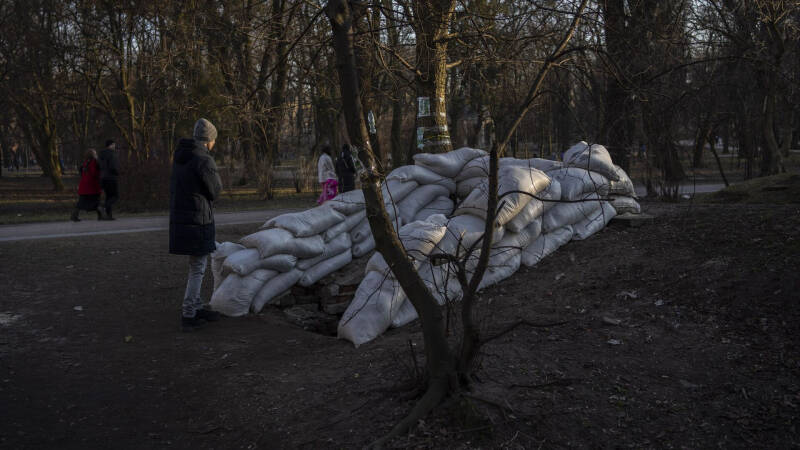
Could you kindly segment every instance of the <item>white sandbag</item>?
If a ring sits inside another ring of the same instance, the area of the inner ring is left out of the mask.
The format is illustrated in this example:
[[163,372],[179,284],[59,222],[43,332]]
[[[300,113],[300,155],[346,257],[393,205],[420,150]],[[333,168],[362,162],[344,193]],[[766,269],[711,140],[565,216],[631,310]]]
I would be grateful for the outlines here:
[[420,277],[432,295],[439,305],[444,305],[447,301],[454,302],[460,300],[463,296],[463,292],[452,265],[447,264],[436,266],[426,262],[417,269]]
[[521,261],[521,250],[517,249],[514,249],[503,255],[507,257],[503,261],[489,266],[485,272],[479,284],[478,290],[484,289],[510,277],[512,275],[519,269]]
[[570,240],[574,233],[573,225],[568,225],[551,232],[540,235],[539,238],[531,242],[522,252],[522,263],[529,267],[535,265],[543,258],[547,256]]
[[222,274],[226,275],[233,272],[243,276],[252,272],[254,264],[262,258],[256,248],[246,248],[229,255],[224,262],[222,268]]
[[418,314],[416,310],[410,300],[407,298],[402,301],[401,305],[393,316],[391,323],[391,327],[395,328],[403,326],[409,323],[418,318]]
[[617,214],[631,213],[632,214],[641,214],[641,207],[639,203],[634,199],[630,197],[626,196],[611,196],[612,199],[611,204],[615,210]]
[[326,244],[343,233],[346,234],[348,230],[348,225],[346,220],[345,220],[325,230],[321,235],[323,240]]
[[281,228],[289,231],[296,237],[306,237],[319,234],[333,226],[344,221],[346,217],[328,205],[323,205],[300,212],[283,214],[268,220],[264,224],[261,228],[265,229],[272,228]]
[[637,198],[634,185],[631,179],[625,171],[620,167],[614,164],[614,166],[618,179],[617,181],[610,181],[609,194],[619,195]]
[[486,180],[486,177],[474,177],[470,178],[467,178],[457,183],[456,193],[459,198],[463,199],[470,195],[474,189],[476,189],[482,182]]
[[402,201],[405,197],[417,188],[420,185],[414,181],[389,180],[384,183],[382,187],[382,192],[384,203],[388,205],[392,203],[397,204]]
[[544,211],[544,203],[537,199],[531,199],[520,212],[509,221],[506,225],[507,231],[517,233],[525,228],[534,220],[540,217]]
[[445,153],[438,154],[422,153],[413,156],[416,165],[422,166],[444,177],[451,178],[455,178],[466,164],[473,159],[487,155],[486,151],[464,147]]
[[449,197],[441,196],[436,198],[426,206],[419,211],[414,218],[414,221],[426,220],[431,216],[438,214],[450,217],[454,209],[454,202]]
[[351,215],[360,211],[363,211],[365,207],[365,202],[364,195],[362,190],[352,190],[338,195],[334,198],[326,202],[325,205],[344,215]]
[[526,227],[524,231],[528,234],[530,243],[537,239],[541,235],[542,231],[542,218],[540,217],[533,221]]
[[561,186],[559,181],[551,178],[551,183],[546,189],[536,195],[543,203],[543,212],[546,212],[559,203],[557,202],[562,199],[561,192]]
[[352,254],[354,258],[358,258],[364,256],[375,248],[375,241],[372,235],[362,241],[357,243],[354,243],[352,249]]
[[357,347],[364,343],[372,340],[384,332],[391,324],[393,318],[400,309],[405,300],[405,295],[397,282],[376,272],[369,272],[357,289],[353,299],[339,322],[337,334],[339,338],[349,340]]
[[[448,220],[444,215],[434,215],[425,221],[416,221],[403,226],[398,232],[398,236],[404,248],[407,255],[412,259],[415,268],[419,268],[422,263],[427,260],[427,257],[446,233]],[[365,272],[374,271],[382,273],[387,273],[389,268],[383,257],[380,253],[375,253],[368,262],[366,267]]]
[[372,236],[371,228],[369,222],[365,217],[349,234],[353,243],[359,243]]
[[597,194],[584,194],[582,201],[571,203],[560,203],[542,216],[542,228],[543,232],[547,233],[567,225],[573,225],[585,219],[601,208],[601,203]]
[[298,269],[294,269],[285,273],[279,274],[265,283],[254,297],[251,306],[251,310],[256,313],[260,312],[265,305],[271,303],[272,300],[289,289],[298,282],[304,271]]
[[[529,169],[521,167],[512,166],[499,169],[498,177],[498,197],[510,192],[519,191],[535,195],[547,188],[550,183],[550,177],[537,169]],[[454,212],[456,216],[470,214],[485,219],[488,200],[488,179],[481,183],[458,207]],[[504,225],[514,217],[533,198],[523,193],[513,193],[499,198],[496,219],[498,225]]]
[[529,167],[534,168],[546,172],[559,169],[563,167],[563,163],[559,161],[552,160],[540,158],[532,158],[522,161],[527,161]]
[[262,269],[274,270],[282,273],[292,270],[297,262],[297,256],[286,254],[273,255],[266,258],[261,258],[257,249],[244,249],[229,256],[225,261],[223,265],[223,274],[227,275],[228,273],[233,272],[245,276],[255,270]]
[[599,173],[608,179],[614,181],[619,181],[618,175],[609,153],[605,147],[598,144],[594,144],[589,147],[583,140],[581,142],[570,148],[564,155],[564,165],[567,167],[573,167],[580,168]]
[[347,231],[351,231],[357,226],[364,220],[366,219],[366,210],[362,210],[352,215],[347,216],[344,222],[347,228]]
[[223,265],[226,258],[230,255],[245,248],[244,246],[231,242],[225,242],[221,244],[217,243],[215,251],[211,253],[211,266],[213,278],[213,290],[212,292],[216,290],[222,282],[224,277],[223,272]]
[[349,233],[343,233],[338,236],[326,244],[323,253],[316,257],[308,259],[302,259],[297,262],[297,268],[301,270],[308,270],[319,263],[351,249],[352,243]]
[[489,155],[472,159],[464,165],[464,166],[454,178],[457,183],[459,183],[467,179],[474,178],[479,178],[484,179],[488,178],[489,170]]
[[300,258],[312,258],[323,253],[325,244],[323,238],[319,235],[299,238],[295,237],[288,231],[281,228],[272,228],[254,233],[241,239],[240,243],[248,248],[257,248],[262,259],[277,254],[290,254]]
[[398,216],[402,219],[403,223],[408,223],[413,221],[417,213],[436,198],[442,196],[448,196],[449,192],[445,187],[435,184],[430,185],[422,185],[406,196],[403,200],[398,203]]
[[585,141],[580,141],[575,144],[568,149],[563,154],[562,160],[566,162],[566,161],[570,161],[589,148],[589,144]]
[[506,231],[502,239],[493,244],[492,248],[491,257],[492,258],[510,249],[522,250],[528,246],[532,240],[527,227],[519,232],[512,232]]
[[305,271],[305,272],[298,282],[300,286],[308,287],[315,283],[322,278],[340,269],[352,261],[352,254],[349,248],[337,255],[322,261]]
[[455,192],[456,186],[455,181],[450,178],[444,177],[422,166],[416,165],[406,165],[395,169],[387,175],[386,180],[412,181],[416,182],[420,185],[425,185],[436,184],[445,187],[451,193]]
[[600,208],[588,217],[574,225],[575,232],[572,238],[574,240],[584,240],[604,228],[613,217],[616,216],[616,212],[609,202],[603,201]]
[[[454,217],[447,222],[447,230],[443,238],[440,240],[432,254],[442,253],[455,256],[457,255],[463,256],[470,247],[483,236],[485,228],[485,220],[478,217],[466,214]],[[496,242],[503,238],[504,231],[504,227],[496,227],[492,242]]]
[[254,297],[268,280],[278,275],[278,272],[270,270],[257,270],[244,277],[234,273],[229,274],[213,294],[209,304],[212,309],[230,317],[237,317],[247,314]]
[[[535,168],[542,171],[546,171],[558,169],[564,167],[562,162],[538,158],[524,159],[518,159],[511,157],[499,158],[498,165],[499,168],[515,166],[531,169]],[[459,174],[454,178],[457,183],[470,178],[487,178],[489,173],[489,156],[476,158],[467,163]]]
[[609,183],[608,179],[599,173],[591,172],[581,168],[571,167],[549,172],[548,173],[553,179],[559,181],[561,190],[561,200],[576,200],[588,193],[596,193],[602,196],[606,196],[609,188]]

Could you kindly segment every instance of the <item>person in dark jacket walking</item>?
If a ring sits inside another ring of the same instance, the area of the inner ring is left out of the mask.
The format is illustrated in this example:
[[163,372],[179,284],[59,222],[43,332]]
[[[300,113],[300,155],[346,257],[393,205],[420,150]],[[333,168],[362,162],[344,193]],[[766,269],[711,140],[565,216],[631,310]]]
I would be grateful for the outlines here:
[[192,331],[211,321],[219,320],[219,313],[204,307],[200,297],[202,282],[207,264],[209,254],[216,249],[213,203],[219,196],[222,189],[222,184],[214,161],[209,152],[213,149],[217,135],[217,130],[211,122],[201,118],[194,124],[193,139],[181,139],[174,155],[170,183],[170,207],[169,250],[171,254],[189,255],[189,274],[183,302],[181,323],[183,331]]
[[106,140],[105,147],[100,153],[98,159],[100,170],[100,174],[101,186],[106,195],[104,207],[106,220],[114,220],[112,212],[112,208],[119,198],[118,182],[119,168],[119,160],[115,148],[115,142],[112,140]]
[[336,161],[335,168],[339,182],[340,188],[340,192],[348,192],[355,189],[355,175],[356,171],[350,147],[348,144],[343,144],[341,152]]
[[90,149],[87,153],[85,159],[80,168],[80,172],[81,176],[78,189],[79,199],[71,215],[71,221],[79,222],[79,210],[96,211],[98,220],[103,220],[102,212],[99,205],[99,201],[101,192],[100,173],[99,165],[97,161],[97,154],[94,149]]

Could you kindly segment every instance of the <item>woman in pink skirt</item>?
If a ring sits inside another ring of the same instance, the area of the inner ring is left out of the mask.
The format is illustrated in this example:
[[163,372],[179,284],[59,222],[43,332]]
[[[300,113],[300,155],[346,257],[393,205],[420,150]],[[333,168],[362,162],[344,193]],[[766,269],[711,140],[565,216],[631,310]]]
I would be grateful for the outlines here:
[[318,161],[318,180],[321,185],[322,192],[317,202],[320,205],[336,196],[338,183],[333,161],[331,157],[331,150],[329,146],[324,146]]

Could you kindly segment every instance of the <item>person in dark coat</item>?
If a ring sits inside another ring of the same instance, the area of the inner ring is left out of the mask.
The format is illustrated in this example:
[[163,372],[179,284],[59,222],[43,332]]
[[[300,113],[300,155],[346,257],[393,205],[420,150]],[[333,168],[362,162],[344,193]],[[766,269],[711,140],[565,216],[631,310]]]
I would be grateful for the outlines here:
[[222,189],[222,184],[214,161],[210,154],[215,144],[217,130],[211,122],[205,119],[199,119],[194,126],[193,139],[181,139],[174,154],[170,183],[170,205],[169,250],[171,254],[189,255],[189,274],[183,302],[181,323],[183,331],[193,331],[208,322],[219,320],[219,314],[203,306],[200,296],[202,283],[208,259],[208,255],[216,249],[213,203],[219,196]]
[[115,220],[112,212],[112,208],[119,198],[118,179],[120,166],[118,156],[115,149],[115,142],[112,140],[106,140],[105,147],[100,153],[98,159],[100,171],[101,186],[106,195],[104,207],[106,220]]
[[336,161],[335,168],[339,182],[340,192],[348,192],[355,189],[355,175],[356,171],[350,147],[348,144],[343,144],[341,152]]
[[97,161],[97,154],[94,149],[90,149],[87,153],[85,159],[80,168],[80,172],[81,176],[78,189],[79,199],[71,215],[71,220],[76,222],[80,221],[79,216],[80,210],[92,211],[96,211],[98,220],[102,220],[103,218],[99,203],[101,191],[100,172],[99,165]]

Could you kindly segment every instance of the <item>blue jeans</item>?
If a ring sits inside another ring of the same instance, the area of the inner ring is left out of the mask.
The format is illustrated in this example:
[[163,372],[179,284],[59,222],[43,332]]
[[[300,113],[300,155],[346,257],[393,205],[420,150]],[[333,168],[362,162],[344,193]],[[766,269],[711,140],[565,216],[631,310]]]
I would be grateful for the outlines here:
[[197,310],[201,309],[203,305],[200,296],[203,279],[207,264],[208,255],[200,256],[189,256],[189,271],[187,284],[182,307],[182,313],[183,317],[191,318],[195,317]]

